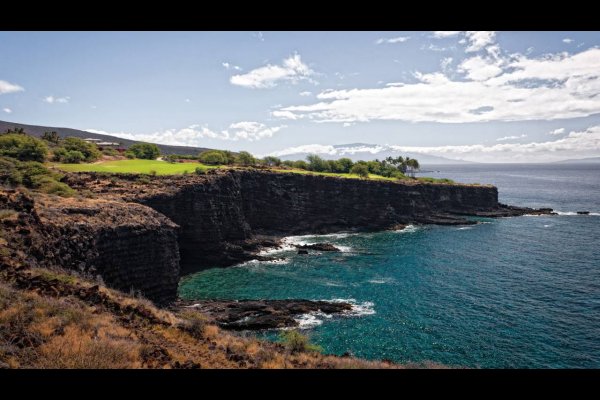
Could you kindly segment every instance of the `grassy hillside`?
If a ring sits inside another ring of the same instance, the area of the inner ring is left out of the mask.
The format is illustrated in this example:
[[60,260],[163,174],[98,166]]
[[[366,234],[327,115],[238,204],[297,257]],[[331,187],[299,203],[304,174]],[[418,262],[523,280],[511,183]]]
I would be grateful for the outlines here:
[[[133,140],[125,139],[109,135],[97,134],[76,129],[60,127],[54,127],[31,125],[4,121],[0,121],[0,132],[4,132],[9,129],[18,128],[22,128],[26,133],[37,137],[41,137],[46,132],[56,131],[62,138],[68,137],[89,138],[99,139],[103,141],[122,143],[125,148],[140,142]],[[197,155],[198,153],[211,149],[199,147],[177,146],[157,144],[160,149],[162,155],[174,154]]]

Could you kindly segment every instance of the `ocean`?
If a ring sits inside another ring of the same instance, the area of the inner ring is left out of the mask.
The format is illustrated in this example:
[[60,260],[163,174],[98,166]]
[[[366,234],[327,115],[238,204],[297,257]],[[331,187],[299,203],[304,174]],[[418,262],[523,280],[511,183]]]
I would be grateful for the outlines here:
[[[250,262],[234,267],[209,269],[184,278],[180,285],[180,296],[187,299],[276,299],[297,298],[350,301],[356,306],[350,315],[330,318],[316,314],[302,316],[299,320],[305,333],[328,353],[341,354],[346,352],[368,359],[387,359],[399,362],[434,362],[457,367],[492,368],[600,368],[600,164],[494,165],[433,165],[434,172],[425,175],[468,183],[490,183],[499,187],[499,201],[512,205],[555,208],[560,216],[529,216],[495,219],[480,218],[480,224],[469,226],[411,226],[403,231],[351,234],[314,235],[286,238],[289,243],[331,242],[342,249],[341,253],[298,255],[291,248],[272,253],[285,259],[277,262]],[[276,332],[258,333],[258,336],[276,340]],[[591,215],[576,215],[585,209]]]

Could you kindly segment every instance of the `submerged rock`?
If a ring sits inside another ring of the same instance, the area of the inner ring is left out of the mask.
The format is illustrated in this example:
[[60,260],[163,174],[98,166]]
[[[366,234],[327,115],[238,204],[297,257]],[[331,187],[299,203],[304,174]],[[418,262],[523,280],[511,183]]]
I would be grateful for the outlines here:
[[299,250],[298,250],[297,254],[301,255],[305,255],[309,253],[307,252],[309,251],[301,249]]
[[341,250],[330,243],[314,243],[316,244],[295,245],[296,248],[302,250],[299,250],[298,254],[307,254],[307,252],[300,253],[301,251],[312,250],[322,251],[337,252],[341,251]]
[[577,211],[577,214],[580,215],[588,215],[591,213],[588,211]]

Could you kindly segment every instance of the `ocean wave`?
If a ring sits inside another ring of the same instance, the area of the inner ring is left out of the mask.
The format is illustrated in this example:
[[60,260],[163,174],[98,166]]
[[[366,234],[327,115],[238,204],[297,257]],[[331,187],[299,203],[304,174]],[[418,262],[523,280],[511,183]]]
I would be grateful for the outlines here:
[[456,229],[458,230],[468,230],[473,229],[473,226],[464,226],[466,227],[460,227]]
[[[577,214],[577,212],[569,211],[561,211],[555,210],[556,213],[561,216],[570,216],[585,215],[587,214]],[[600,213],[595,212],[591,212],[586,215],[592,216],[600,216]]]
[[395,230],[392,232],[401,233],[410,233],[418,231],[420,228],[414,225],[410,224],[405,227],[406,228]]
[[289,259],[285,258],[278,258],[280,259],[268,260],[265,261],[256,259],[249,260],[240,264],[236,265],[237,267],[252,266],[263,264],[280,265],[284,265],[289,263]]
[[390,283],[394,281],[394,279],[390,278],[374,278],[376,279],[371,279],[367,281],[368,283],[377,284],[386,284]]
[[[284,248],[287,250],[279,250],[282,251],[295,251],[297,250],[295,246],[300,246],[314,244],[320,241],[308,240],[306,239],[312,238],[316,238],[330,235],[303,235],[301,236],[289,236],[282,239],[283,244],[282,249]],[[340,245],[333,243],[334,246],[338,248],[341,252],[346,253],[350,253],[355,252],[353,248],[349,246]]]
[[[334,303],[339,302],[350,303],[352,307],[351,310],[345,311],[337,315],[344,317],[358,317],[368,315],[372,315],[376,313],[374,309],[374,303],[367,301],[358,303],[355,299],[330,299],[332,300],[322,300]],[[333,318],[335,316],[318,311],[298,315],[294,319],[298,324],[298,329],[310,329],[323,324],[324,320]],[[282,328],[282,330],[288,330],[293,328]]]

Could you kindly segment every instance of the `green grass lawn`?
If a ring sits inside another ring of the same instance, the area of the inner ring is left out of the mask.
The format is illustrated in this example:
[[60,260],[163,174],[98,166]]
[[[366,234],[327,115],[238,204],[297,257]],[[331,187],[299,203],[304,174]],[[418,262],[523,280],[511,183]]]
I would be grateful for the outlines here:
[[195,172],[196,167],[202,167],[208,169],[218,167],[197,163],[169,163],[164,161],[152,160],[137,160],[130,160],[108,161],[92,164],[62,164],[56,163],[51,165],[57,168],[70,172],[96,172],[119,173],[129,173],[150,174],[153,170],[158,175],[164,175],[181,174],[185,172],[191,173]]
[[[51,165],[59,169],[70,172],[96,172],[119,173],[127,173],[150,174],[153,170],[158,175],[171,175],[195,172],[196,167],[202,167],[206,169],[221,168],[242,168],[244,167],[221,166],[211,166],[196,162],[194,163],[169,163],[164,161],[152,160],[137,160],[106,161],[92,164],[67,164],[53,163]],[[300,169],[274,169],[274,172],[318,175],[351,179],[363,179],[355,174],[320,172],[308,171]],[[454,183],[451,181],[423,177],[416,179],[422,182],[437,183]],[[369,174],[369,180],[394,181],[400,181],[396,178],[384,177],[379,175]]]

